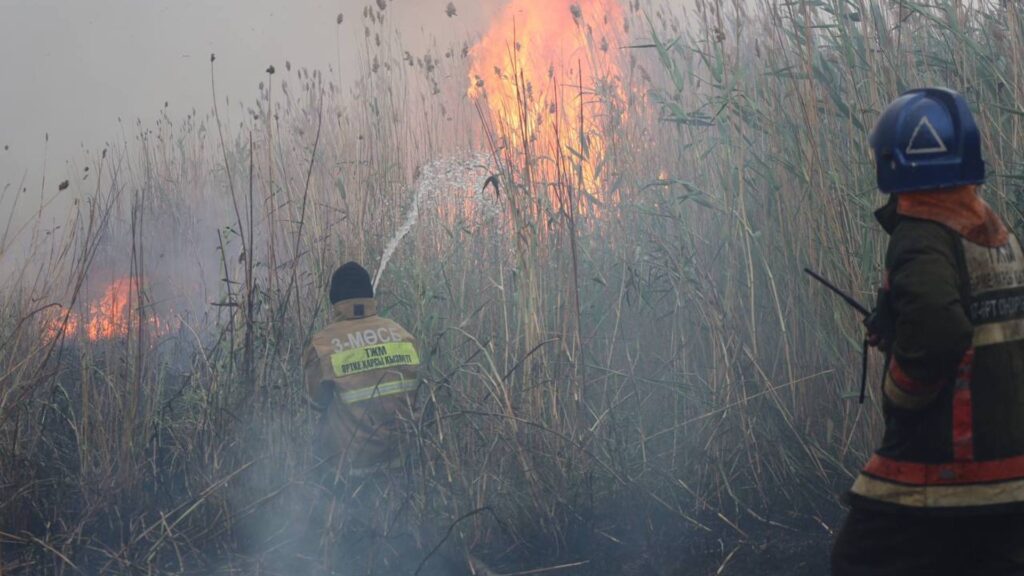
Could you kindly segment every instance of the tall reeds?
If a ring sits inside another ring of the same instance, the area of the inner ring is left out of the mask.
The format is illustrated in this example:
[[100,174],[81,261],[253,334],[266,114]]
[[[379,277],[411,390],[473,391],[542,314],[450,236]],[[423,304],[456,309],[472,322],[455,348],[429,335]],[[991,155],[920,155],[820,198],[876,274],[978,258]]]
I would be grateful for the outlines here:
[[[511,138],[464,96],[468,56],[460,43],[413,56],[390,34],[380,7],[363,11],[365,70],[349,93],[319,72],[279,65],[254,106],[215,100],[214,110],[125,129],[129,136],[94,160],[88,188],[61,231],[48,235],[40,222],[23,265],[5,281],[0,297],[0,556],[5,573],[250,571],[275,563],[316,501],[309,442],[315,421],[301,386],[301,353],[311,334],[329,319],[326,283],[336,264],[355,258],[373,269],[420,192],[418,224],[398,243],[378,289],[383,311],[418,336],[426,364],[409,449],[417,454],[410,493],[412,519],[452,529],[453,540],[525,568],[551,558],[582,558],[605,545],[627,557],[682,533],[753,543],[758,529],[784,526],[826,536],[840,509],[835,497],[874,446],[880,424],[876,403],[856,404],[858,319],[798,272],[811,265],[868,301],[879,278],[884,238],[870,216],[877,203],[866,135],[882,106],[906,87],[945,84],[965,92],[981,123],[991,177],[986,196],[1019,228],[1024,23],[1014,3],[829,1],[825,2],[699,2],[691,12],[669,3],[628,2],[630,43],[621,46],[621,75],[599,78],[604,89],[562,77],[558,95],[602,107],[604,124],[558,125],[582,143],[595,130],[605,146],[599,180],[582,178],[586,146],[538,149],[529,136]],[[48,327],[89,303],[107,280],[135,277],[130,331],[99,343],[75,336],[47,337]],[[174,330],[154,334],[145,318],[173,321]],[[531,108],[522,85],[520,111]],[[479,191],[492,174],[499,186]]]

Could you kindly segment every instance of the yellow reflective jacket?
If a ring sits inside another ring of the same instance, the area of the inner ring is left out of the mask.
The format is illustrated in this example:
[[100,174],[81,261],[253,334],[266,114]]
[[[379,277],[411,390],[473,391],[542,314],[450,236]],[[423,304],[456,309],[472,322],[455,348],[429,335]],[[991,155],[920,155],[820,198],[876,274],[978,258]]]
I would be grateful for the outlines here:
[[417,384],[417,371],[420,360],[414,338],[396,322],[378,316],[374,299],[350,299],[333,305],[333,322],[314,335],[304,357],[305,381],[310,398],[321,416],[313,450],[322,458],[338,457],[343,468],[365,468],[390,462],[397,456],[398,424],[401,418],[411,415]]

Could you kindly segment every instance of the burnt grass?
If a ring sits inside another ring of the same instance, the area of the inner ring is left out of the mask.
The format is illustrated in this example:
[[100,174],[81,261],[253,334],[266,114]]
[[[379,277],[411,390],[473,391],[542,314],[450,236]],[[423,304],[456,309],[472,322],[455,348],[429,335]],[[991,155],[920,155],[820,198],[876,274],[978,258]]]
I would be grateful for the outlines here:
[[[549,533],[518,533],[515,538],[496,538],[486,547],[474,548],[474,554],[498,574],[542,574],[599,576],[752,575],[779,576],[826,576],[832,537],[845,513],[835,501],[816,502],[817,517],[794,513],[781,506],[763,502],[758,513],[738,513],[726,520],[713,510],[684,517],[642,496],[617,494],[606,501],[564,510],[566,530],[554,542]],[[183,564],[167,564],[168,570],[191,574],[219,574],[257,572],[292,574],[332,574],[317,561],[318,552],[308,549],[307,522],[293,518],[287,530],[278,511],[268,510],[242,521],[235,527],[233,552],[227,552],[223,542],[197,542],[196,553]],[[79,466],[73,431],[65,428],[66,418],[50,418],[48,439],[34,456],[17,468],[28,477],[55,479],[38,496],[42,501],[61,502],[65,510],[84,514],[85,503],[74,482]],[[420,574],[424,576],[460,576],[468,573],[454,539],[424,560],[430,548],[414,546],[406,530],[384,546],[401,556],[389,574]],[[189,491],[169,458],[160,457],[167,448],[155,442],[153,476],[146,479],[149,494],[146,502],[117,499],[119,514],[142,515],[154,505],[169,510],[188,496]],[[124,525],[102,513],[82,528],[93,540],[114,545],[131,539]],[[51,410],[58,414],[77,411],[78,385],[72,369],[63,383],[69,392],[53,399]],[[25,509],[18,530],[41,535],[47,534],[45,511]],[[89,554],[75,558],[86,574],[107,564],[105,558]],[[81,351],[73,345],[62,350],[60,362],[74,366],[81,360]],[[339,548],[337,554],[353,559],[348,565],[354,574],[371,573],[356,568],[358,554]],[[8,558],[21,556],[30,550],[7,545]],[[167,388],[170,394],[178,394],[185,383],[180,377]],[[366,546],[365,536],[347,542],[355,548]],[[262,533],[268,525],[279,538]]]
[[[419,576],[491,576],[517,574],[552,574],[563,576],[828,576],[832,536],[821,522],[808,518],[791,518],[771,524],[757,521],[733,528],[714,524],[713,518],[707,518],[710,531],[680,522],[678,517],[665,515],[640,519],[643,525],[628,527],[622,521],[616,529],[597,527],[568,534],[563,542],[554,543],[549,541],[520,542],[504,549],[497,543],[488,548],[474,550],[474,556],[485,563],[487,570],[470,571],[457,545],[443,545],[432,551],[414,546],[408,533],[393,536],[385,547],[392,553],[386,569],[370,569],[362,563],[369,541],[364,537],[350,537],[335,550],[335,570],[326,570],[317,559],[323,553],[286,547],[274,547],[273,559],[265,556],[256,562],[260,572],[288,574],[415,574]],[[247,562],[241,561],[228,571],[207,567],[217,573],[234,573]],[[834,530],[843,517],[837,508],[837,515],[826,524]]]
[[829,554],[833,537],[824,526],[835,530],[842,521],[843,511],[837,507],[835,516],[823,524],[812,518],[781,518],[772,524],[753,520],[732,528],[711,517],[702,522],[710,531],[697,527],[670,514],[654,515],[641,519],[633,529],[620,528],[611,532],[597,528],[589,534],[581,533],[560,555],[542,545],[505,558],[496,557],[490,567],[500,574],[515,573],[582,562],[581,566],[554,570],[552,574],[582,576],[727,576],[826,576],[829,572]]

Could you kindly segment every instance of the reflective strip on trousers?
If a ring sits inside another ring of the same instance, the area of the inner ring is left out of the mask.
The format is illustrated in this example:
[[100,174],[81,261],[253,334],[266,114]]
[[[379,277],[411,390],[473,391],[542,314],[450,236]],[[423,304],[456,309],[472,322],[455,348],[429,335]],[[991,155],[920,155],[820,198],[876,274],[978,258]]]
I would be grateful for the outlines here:
[[340,397],[343,402],[347,404],[352,404],[372,399],[414,391],[418,385],[418,381],[414,379],[387,382],[376,385],[348,391],[341,393]]

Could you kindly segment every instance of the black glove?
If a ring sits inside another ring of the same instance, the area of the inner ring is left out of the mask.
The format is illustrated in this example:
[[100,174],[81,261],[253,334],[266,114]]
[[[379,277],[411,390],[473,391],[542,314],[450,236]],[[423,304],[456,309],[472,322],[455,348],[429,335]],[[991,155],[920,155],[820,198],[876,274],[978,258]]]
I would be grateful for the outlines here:
[[878,348],[885,353],[889,353],[895,338],[896,316],[891,304],[890,291],[885,288],[879,289],[875,308],[864,320],[864,325],[867,331],[867,341],[869,345]]

